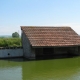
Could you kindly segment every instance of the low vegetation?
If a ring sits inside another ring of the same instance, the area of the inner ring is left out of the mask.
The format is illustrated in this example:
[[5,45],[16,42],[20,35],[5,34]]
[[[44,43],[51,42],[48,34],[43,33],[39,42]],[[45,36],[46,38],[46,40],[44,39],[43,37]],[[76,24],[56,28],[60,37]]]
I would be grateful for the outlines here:
[[21,43],[21,38],[0,38],[0,47],[21,47],[22,46]]

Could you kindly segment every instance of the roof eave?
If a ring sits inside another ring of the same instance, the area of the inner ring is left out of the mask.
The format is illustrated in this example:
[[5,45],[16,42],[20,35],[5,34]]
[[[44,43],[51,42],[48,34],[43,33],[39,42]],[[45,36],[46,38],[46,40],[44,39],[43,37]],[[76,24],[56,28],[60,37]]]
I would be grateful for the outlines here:
[[55,46],[31,46],[34,48],[43,48],[48,47],[46,48],[53,47],[71,47],[80,46],[80,44],[78,45],[67,45]]

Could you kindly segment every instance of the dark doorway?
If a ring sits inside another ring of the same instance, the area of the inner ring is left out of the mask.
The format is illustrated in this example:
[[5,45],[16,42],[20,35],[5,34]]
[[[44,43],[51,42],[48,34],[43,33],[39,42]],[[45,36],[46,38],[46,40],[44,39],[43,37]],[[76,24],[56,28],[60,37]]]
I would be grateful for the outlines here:
[[35,51],[36,55],[36,59],[49,59],[53,58],[54,52],[54,48],[36,48]]
[[44,49],[40,48],[37,48],[35,49],[36,57],[39,57],[43,55],[43,51],[42,50]]
[[54,48],[43,48],[43,54],[46,55],[53,55],[54,51]]

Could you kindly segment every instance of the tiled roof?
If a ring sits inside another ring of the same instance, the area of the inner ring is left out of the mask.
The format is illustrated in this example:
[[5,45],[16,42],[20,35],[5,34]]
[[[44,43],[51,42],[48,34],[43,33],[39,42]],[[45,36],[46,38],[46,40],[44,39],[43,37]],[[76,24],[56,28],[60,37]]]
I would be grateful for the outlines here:
[[80,37],[74,30],[69,27],[52,27],[46,26],[48,27],[42,26],[43,27],[37,26],[31,26],[33,27],[29,26],[21,26],[21,30],[26,34],[26,38],[27,36],[29,40],[31,44],[31,45],[35,47],[36,46],[67,46],[80,45]]

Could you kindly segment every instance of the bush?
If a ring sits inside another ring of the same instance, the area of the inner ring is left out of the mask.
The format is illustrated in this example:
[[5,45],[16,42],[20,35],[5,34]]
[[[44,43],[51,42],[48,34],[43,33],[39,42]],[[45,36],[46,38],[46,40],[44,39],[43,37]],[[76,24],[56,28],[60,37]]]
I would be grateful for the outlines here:
[[21,42],[21,38],[0,38],[0,47],[21,47],[22,46]]

